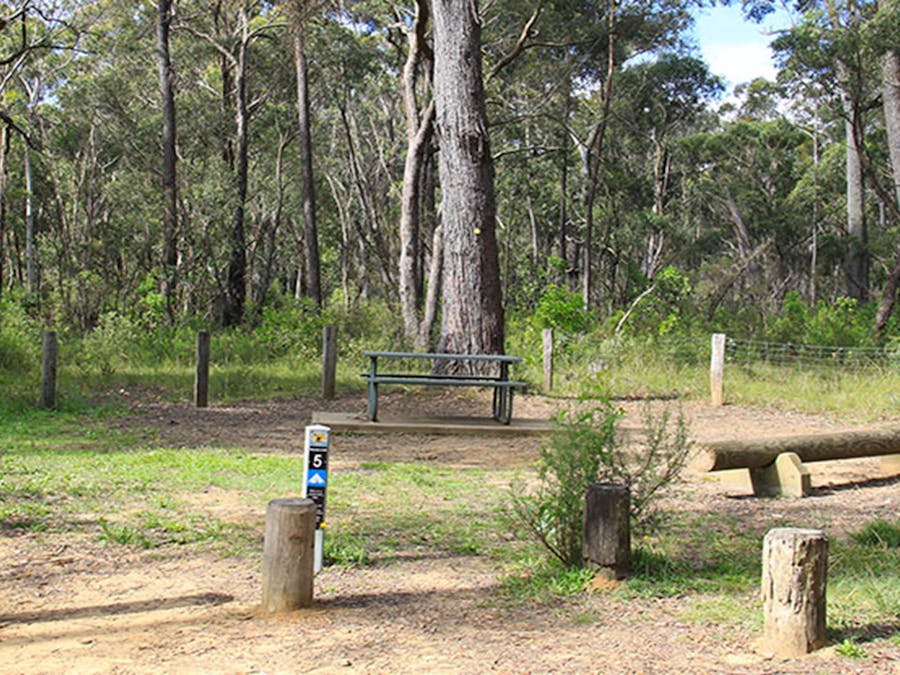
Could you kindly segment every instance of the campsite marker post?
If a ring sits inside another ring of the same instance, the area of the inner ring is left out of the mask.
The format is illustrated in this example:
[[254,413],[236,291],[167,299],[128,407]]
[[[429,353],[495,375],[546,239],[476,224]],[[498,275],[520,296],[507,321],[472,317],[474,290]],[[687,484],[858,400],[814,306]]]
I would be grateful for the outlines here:
[[302,497],[310,499],[316,504],[314,551],[314,573],[321,572],[323,556],[326,491],[328,480],[328,452],[330,441],[331,429],[323,425],[309,425],[305,429],[303,483],[302,488]]

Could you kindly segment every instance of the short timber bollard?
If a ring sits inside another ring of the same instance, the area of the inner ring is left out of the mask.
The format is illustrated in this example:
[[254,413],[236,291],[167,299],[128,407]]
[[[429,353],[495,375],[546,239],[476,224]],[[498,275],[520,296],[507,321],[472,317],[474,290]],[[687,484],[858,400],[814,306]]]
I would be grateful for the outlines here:
[[196,351],[196,363],[194,387],[194,406],[204,408],[208,406],[209,373],[210,351],[210,336],[208,331],[200,331],[197,336]]
[[309,606],[313,603],[314,555],[314,540],[316,507],[312,499],[273,499],[267,504],[262,575],[262,610],[270,613],[290,611]]
[[587,487],[584,518],[583,557],[587,565],[599,569],[613,578],[621,579],[626,577],[630,561],[630,491],[628,486],[608,483],[593,483]]
[[57,350],[57,335],[55,331],[44,331],[42,338],[42,352],[40,394],[40,408],[50,410],[56,408]]
[[323,327],[322,368],[322,395],[323,399],[333,399],[335,396],[336,367],[337,355],[337,327],[332,325]]
[[724,405],[724,367],[726,344],[726,334],[717,333],[712,335],[711,342],[710,379],[711,405],[718,407]]
[[553,363],[554,341],[554,333],[552,328],[543,329],[542,336],[543,358],[543,393],[551,393],[553,386]]
[[763,554],[762,593],[764,608],[764,635],[760,645],[761,651],[783,657],[799,657],[825,645],[826,609],[826,589],[828,542],[825,534],[822,530],[789,528],[777,528],[769,531],[764,538]]

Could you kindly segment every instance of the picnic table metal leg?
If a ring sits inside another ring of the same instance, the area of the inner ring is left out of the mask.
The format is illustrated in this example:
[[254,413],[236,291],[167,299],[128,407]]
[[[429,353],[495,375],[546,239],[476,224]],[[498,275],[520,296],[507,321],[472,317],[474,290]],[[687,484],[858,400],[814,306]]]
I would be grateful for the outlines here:
[[377,408],[378,386],[374,379],[377,375],[377,356],[370,356],[370,377],[367,390],[367,416],[370,421],[377,421]]
[[378,398],[377,384],[371,382],[368,384],[367,397],[367,418],[371,421],[377,421],[377,396]]
[[513,397],[513,389],[509,387],[504,389],[502,396],[502,408],[501,413],[498,419],[502,424],[508,425],[510,422],[512,413]]

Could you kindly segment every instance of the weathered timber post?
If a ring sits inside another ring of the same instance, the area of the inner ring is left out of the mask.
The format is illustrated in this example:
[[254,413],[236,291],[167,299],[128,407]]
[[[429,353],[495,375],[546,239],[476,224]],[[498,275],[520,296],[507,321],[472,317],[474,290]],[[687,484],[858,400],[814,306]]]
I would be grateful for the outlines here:
[[605,574],[613,578],[621,579],[626,577],[630,561],[630,491],[628,486],[608,483],[593,483],[586,489],[584,519],[583,558],[588,566],[598,569]]
[[262,575],[262,610],[270,613],[290,611],[309,606],[313,603],[315,504],[311,499],[273,499],[267,504]]
[[208,331],[200,331],[197,336],[196,351],[196,364],[194,386],[194,406],[202,408],[208,406],[209,374],[210,348],[210,336]]
[[42,337],[42,351],[40,397],[40,408],[49,410],[56,408],[57,353],[57,335],[55,331],[44,331]]
[[726,341],[726,334],[717,333],[712,335],[711,345],[710,378],[711,402],[713,406],[722,406],[724,402],[724,365]]
[[322,362],[322,395],[324,399],[333,399],[335,395],[336,363],[337,359],[337,326],[324,326],[323,333]]
[[543,364],[543,389],[544,393],[550,393],[553,387],[553,364],[554,334],[552,328],[542,330]]
[[828,544],[826,535],[822,530],[789,528],[777,528],[769,531],[764,538],[763,554],[762,593],[764,608],[764,635],[760,645],[761,651],[783,657],[799,657],[825,645],[826,609],[826,588]]

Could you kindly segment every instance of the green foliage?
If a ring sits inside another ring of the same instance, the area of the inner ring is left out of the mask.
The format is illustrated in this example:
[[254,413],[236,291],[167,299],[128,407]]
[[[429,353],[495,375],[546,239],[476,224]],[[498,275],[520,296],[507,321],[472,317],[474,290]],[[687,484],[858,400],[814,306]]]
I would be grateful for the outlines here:
[[109,312],[100,316],[96,326],[82,338],[80,347],[76,353],[77,365],[85,372],[108,376],[116,372],[127,363],[139,344],[137,326],[127,317],[114,312]]
[[860,531],[852,535],[854,540],[858,543],[865,546],[887,548],[900,548],[900,521],[892,522],[882,519],[876,519],[869,523]]
[[540,329],[551,328],[558,330],[564,333],[575,334],[585,331],[590,325],[592,321],[591,314],[583,309],[583,302],[580,295],[569,291],[563,287],[551,284],[538,300],[533,319],[535,325]]
[[537,467],[539,486],[530,494],[520,486],[513,486],[511,497],[512,512],[525,527],[554,557],[567,566],[581,566],[585,493],[588,486],[596,481],[628,485],[631,495],[630,511],[636,532],[651,531],[660,518],[655,506],[661,493],[678,478],[686,460],[689,447],[686,426],[680,415],[673,430],[668,409],[656,418],[647,408],[644,436],[630,448],[620,447],[616,434],[616,424],[621,415],[607,400],[586,412],[564,412],[557,417],[549,441],[541,450]]
[[584,497],[587,486],[601,478],[601,467],[612,465],[611,456],[616,449],[615,424],[622,415],[606,402],[589,412],[577,414],[563,413],[556,419],[549,441],[541,450],[538,471],[539,486],[534,494],[523,493],[520,486],[513,486],[511,493],[511,508],[530,533],[540,541],[552,555],[568,566],[582,566],[582,550]]
[[864,648],[859,645],[856,641],[850,638],[848,638],[835,647],[835,651],[837,654],[846,658],[857,659],[866,658],[868,655]]
[[10,377],[23,375],[34,371],[39,364],[40,344],[40,329],[26,312],[22,304],[11,299],[1,299],[0,304],[0,373]]

